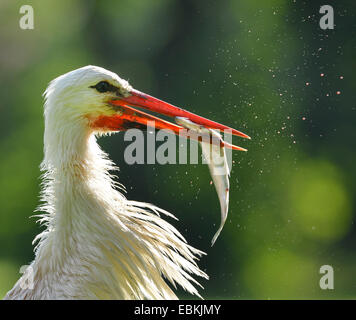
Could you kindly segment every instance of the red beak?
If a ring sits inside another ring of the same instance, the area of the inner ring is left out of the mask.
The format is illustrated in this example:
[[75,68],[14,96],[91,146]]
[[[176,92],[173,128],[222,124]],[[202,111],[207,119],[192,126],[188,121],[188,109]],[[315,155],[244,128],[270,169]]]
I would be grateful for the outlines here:
[[[129,107],[133,106],[139,107],[164,115],[172,117],[184,117],[195,123],[210,129],[225,130],[229,130],[234,135],[249,139],[249,136],[237,130],[197,115],[146,94],[136,90],[132,90],[129,97],[114,99],[108,102],[114,106],[120,107],[118,114],[113,117],[109,117],[103,116],[95,121],[96,125],[100,126],[100,122],[110,129],[115,130],[122,130],[134,127],[141,128],[146,127],[148,123],[154,121],[156,129],[167,129],[172,130],[175,134],[179,135],[181,130],[185,128],[161,119],[136,109]],[[236,146],[224,142],[224,146],[231,149],[246,151],[246,149]]]

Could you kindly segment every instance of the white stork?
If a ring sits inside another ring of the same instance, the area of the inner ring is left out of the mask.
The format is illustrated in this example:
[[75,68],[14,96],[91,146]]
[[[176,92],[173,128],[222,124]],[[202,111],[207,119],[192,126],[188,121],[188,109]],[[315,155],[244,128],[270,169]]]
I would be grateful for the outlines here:
[[[191,294],[200,295],[194,285],[199,285],[193,276],[208,278],[206,274],[200,270],[195,260],[204,253],[187,244],[184,238],[175,228],[160,217],[158,213],[173,216],[167,212],[150,204],[127,200],[109,172],[116,168],[96,142],[96,135],[136,127],[142,127],[153,120],[158,129],[171,129],[177,133],[181,127],[130,107],[136,106],[169,116],[182,117],[207,128],[224,129],[228,127],[198,116],[133,89],[128,83],[117,75],[100,67],[86,66],[65,74],[52,81],[45,92],[45,107],[44,157],[41,167],[43,174],[41,215],[39,221],[46,226],[46,230],[36,237],[35,258],[23,276],[7,294],[5,299],[177,299],[168,282],[174,287],[178,284]],[[23,279],[29,273],[32,282],[31,286],[23,286]],[[233,134],[248,137],[237,130],[231,129]],[[240,148],[229,145],[234,149]]]

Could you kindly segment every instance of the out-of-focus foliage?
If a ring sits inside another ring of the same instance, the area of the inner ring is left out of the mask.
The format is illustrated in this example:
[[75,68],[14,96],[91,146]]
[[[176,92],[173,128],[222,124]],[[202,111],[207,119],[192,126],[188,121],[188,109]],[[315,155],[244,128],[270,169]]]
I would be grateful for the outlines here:
[[[231,180],[230,209],[226,226],[214,247],[210,248],[210,241],[219,223],[219,205],[206,165],[125,165],[123,157],[124,143],[122,134],[100,139],[100,143],[121,168],[119,179],[127,186],[129,198],[154,203],[176,214],[180,222],[171,221],[186,237],[190,243],[208,253],[199,263],[212,278],[203,282],[205,298],[283,298],[355,298],[356,251],[355,206],[356,192],[355,139],[355,94],[356,4],[351,1],[328,1],[335,9],[335,30],[319,29],[319,7],[325,3],[295,0],[251,1],[135,0],[113,1],[25,1],[1,0],[0,5],[0,205],[0,298],[8,291],[19,276],[18,269],[33,259],[31,240],[41,229],[30,216],[38,204],[40,165],[43,145],[42,93],[51,79],[70,70],[89,64],[105,67],[128,79],[134,87],[214,120],[234,127],[252,136],[252,141],[233,141],[250,150],[246,153],[234,153]],[[319,288],[320,267],[326,264],[333,266],[335,273],[335,290],[324,291]],[[21,4],[32,4],[35,15],[35,30],[20,30],[19,25]]]

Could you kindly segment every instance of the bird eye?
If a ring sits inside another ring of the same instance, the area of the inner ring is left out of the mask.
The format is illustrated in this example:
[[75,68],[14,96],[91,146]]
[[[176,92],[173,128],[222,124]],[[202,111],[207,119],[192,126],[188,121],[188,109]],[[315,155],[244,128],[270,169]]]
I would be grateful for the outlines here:
[[95,88],[98,92],[102,93],[106,92],[111,91],[111,85],[106,81],[101,81],[94,86],[91,87]]

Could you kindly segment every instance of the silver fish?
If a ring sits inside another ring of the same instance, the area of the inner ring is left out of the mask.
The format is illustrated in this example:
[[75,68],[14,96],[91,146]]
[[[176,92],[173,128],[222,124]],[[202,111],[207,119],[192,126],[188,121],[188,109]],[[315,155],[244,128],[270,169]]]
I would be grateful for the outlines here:
[[213,129],[210,129],[195,123],[186,118],[180,117],[175,118],[176,123],[190,130],[199,134],[202,138],[200,142],[205,160],[208,164],[210,173],[212,177],[219,199],[221,211],[221,222],[219,227],[212,240],[212,247],[220,234],[227,218],[229,203],[229,183],[230,169],[228,165],[225,149],[222,137],[218,131]]

